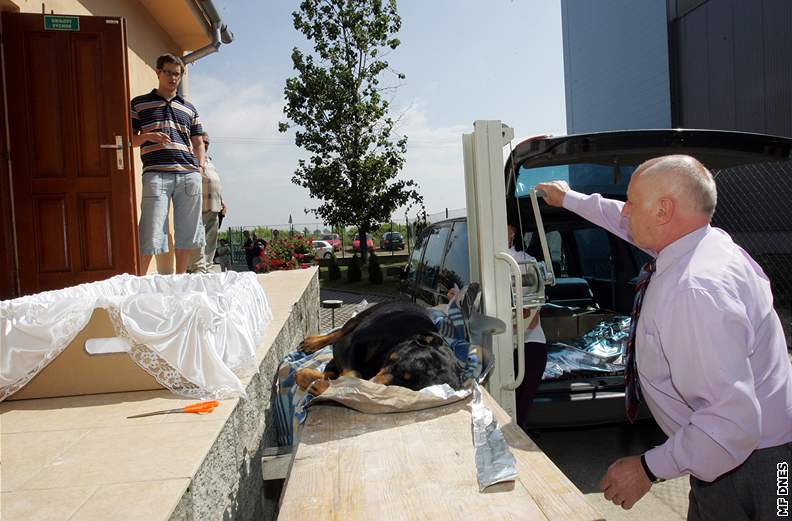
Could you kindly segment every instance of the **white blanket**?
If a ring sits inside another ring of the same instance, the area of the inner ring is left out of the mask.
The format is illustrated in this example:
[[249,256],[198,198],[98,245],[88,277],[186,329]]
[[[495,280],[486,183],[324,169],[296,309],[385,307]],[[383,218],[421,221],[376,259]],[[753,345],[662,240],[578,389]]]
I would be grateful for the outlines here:
[[229,271],[221,274],[136,277],[124,274],[106,280],[0,302],[0,402],[17,391],[63,351],[87,323],[96,307],[107,309],[117,335],[131,344],[129,354],[137,364],[153,376],[165,387],[180,395],[202,399],[244,396],[244,387],[238,378],[258,372],[255,350],[273,316],[265,293],[252,272],[238,273]]

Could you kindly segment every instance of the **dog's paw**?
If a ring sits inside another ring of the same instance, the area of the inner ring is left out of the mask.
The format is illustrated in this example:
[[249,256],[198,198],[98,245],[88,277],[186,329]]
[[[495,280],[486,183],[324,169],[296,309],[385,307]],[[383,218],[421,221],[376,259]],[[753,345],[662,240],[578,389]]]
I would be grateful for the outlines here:
[[296,373],[295,378],[295,382],[303,391],[307,391],[313,382],[324,379],[324,374],[316,369],[299,369]]

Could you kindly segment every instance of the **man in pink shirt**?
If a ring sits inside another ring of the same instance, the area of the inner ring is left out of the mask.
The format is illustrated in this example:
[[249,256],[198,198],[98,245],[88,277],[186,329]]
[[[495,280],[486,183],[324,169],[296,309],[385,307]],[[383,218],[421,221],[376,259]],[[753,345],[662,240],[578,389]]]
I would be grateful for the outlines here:
[[628,510],[647,492],[654,480],[692,475],[688,520],[775,520],[788,496],[779,495],[777,477],[783,472],[788,479],[792,453],[792,369],[780,320],[774,309],[770,283],[759,265],[723,231],[709,226],[717,201],[714,178],[702,164],[690,156],[664,156],[644,162],[631,177],[626,203],[574,192],[563,180],[538,184],[536,189],[544,191],[546,203],[573,211],[656,257],[636,326],[635,347],[638,386],[653,416],[669,440],[639,456],[622,457],[611,465],[600,484],[606,498]]

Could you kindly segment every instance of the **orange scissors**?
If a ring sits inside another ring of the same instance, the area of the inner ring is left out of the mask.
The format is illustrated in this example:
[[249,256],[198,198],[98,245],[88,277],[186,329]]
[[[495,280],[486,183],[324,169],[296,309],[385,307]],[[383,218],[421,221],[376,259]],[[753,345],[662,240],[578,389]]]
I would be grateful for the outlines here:
[[201,402],[185,406],[185,407],[135,415],[127,417],[128,419],[133,418],[138,418],[163,414],[180,413],[184,413],[207,414],[213,412],[214,409],[220,405],[220,401],[213,401]]

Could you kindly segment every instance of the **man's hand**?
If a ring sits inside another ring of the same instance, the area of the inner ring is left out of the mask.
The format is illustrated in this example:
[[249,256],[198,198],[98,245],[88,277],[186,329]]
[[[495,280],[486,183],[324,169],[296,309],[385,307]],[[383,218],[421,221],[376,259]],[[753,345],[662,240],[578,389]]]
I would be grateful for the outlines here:
[[145,135],[147,141],[161,144],[170,143],[171,139],[169,135],[161,132],[150,132]]
[[651,489],[651,483],[644,470],[640,460],[640,456],[631,456],[616,460],[608,469],[607,474],[601,479],[600,486],[606,499],[625,509],[629,509]]
[[569,185],[564,181],[557,180],[538,184],[534,187],[538,191],[542,191],[544,200],[551,206],[562,207],[564,196],[570,189]]

